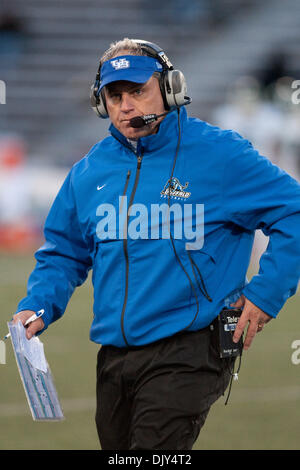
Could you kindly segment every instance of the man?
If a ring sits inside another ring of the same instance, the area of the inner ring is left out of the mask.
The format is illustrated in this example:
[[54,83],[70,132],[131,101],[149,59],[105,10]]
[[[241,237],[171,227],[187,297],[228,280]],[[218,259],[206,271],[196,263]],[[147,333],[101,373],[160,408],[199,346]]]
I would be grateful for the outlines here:
[[[92,267],[95,297],[93,321],[90,334],[92,340],[102,345],[98,355],[96,423],[102,449],[191,449],[212,405],[224,392],[232,375],[234,358],[220,358],[216,318],[223,308],[237,307],[243,309],[234,334],[236,344],[245,330],[244,349],[249,349],[255,335],[271,318],[276,317],[287,298],[296,292],[299,275],[299,224],[300,192],[298,183],[255,151],[250,143],[231,131],[223,131],[197,119],[188,118],[184,105],[189,102],[183,74],[175,69],[157,45],[142,41],[125,39],[111,46],[102,58],[92,91],[92,105],[99,117],[111,119],[110,136],[94,146],[85,158],[74,165],[66,179],[51,209],[45,224],[45,244],[36,253],[37,264],[29,279],[27,297],[20,302],[14,319],[24,322],[35,311],[45,309],[45,314],[27,327],[28,337],[47,328],[49,324],[62,316],[75,287],[83,283]],[[247,284],[246,275],[256,228],[270,236],[270,243],[260,262],[260,272]]]

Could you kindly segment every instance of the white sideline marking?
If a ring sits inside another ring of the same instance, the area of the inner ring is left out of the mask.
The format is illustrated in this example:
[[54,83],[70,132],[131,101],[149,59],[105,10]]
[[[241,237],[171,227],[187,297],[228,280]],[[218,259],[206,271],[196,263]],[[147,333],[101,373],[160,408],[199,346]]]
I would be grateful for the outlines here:
[[[300,386],[294,386],[274,388],[238,388],[238,384],[233,386],[230,399],[232,403],[245,404],[250,403],[269,402],[281,402],[300,401]],[[96,397],[87,397],[83,398],[77,398],[61,399],[62,410],[69,413],[73,412],[92,411],[96,411]],[[2,404],[0,406],[0,416],[6,417],[30,415],[30,411],[27,404],[13,403]],[[221,403],[223,397],[221,397],[218,403]]]
[[[89,398],[76,398],[62,399],[60,400],[63,412],[72,412],[91,411],[96,410],[96,397],[91,397]],[[30,411],[29,406],[25,403],[11,403],[5,404],[1,403],[0,406],[0,416],[4,417],[13,416],[19,416],[30,415]]]
[[[231,392],[232,396],[232,402],[239,403],[244,403],[275,402],[284,402],[295,401],[300,400],[300,386],[293,386],[273,388],[274,387],[262,388],[243,388],[239,389],[238,386],[233,384]],[[226,390],[225,393],[226,396]]]

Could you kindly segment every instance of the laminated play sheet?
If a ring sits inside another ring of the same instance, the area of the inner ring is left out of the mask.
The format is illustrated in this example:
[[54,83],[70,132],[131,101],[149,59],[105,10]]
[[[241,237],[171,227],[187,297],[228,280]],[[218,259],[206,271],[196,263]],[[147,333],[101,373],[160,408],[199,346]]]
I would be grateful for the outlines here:
[[33,420],[38,421],[60,420],[64,419],[64,417],[58,398],[52,375],[44,353],[44,348],[42,343],[36,335],[28,341],[25,334],[26,330],[20,321],[15,324],[9,321],[8,326],[11,337],[12,344],[18,368],[32,416]]

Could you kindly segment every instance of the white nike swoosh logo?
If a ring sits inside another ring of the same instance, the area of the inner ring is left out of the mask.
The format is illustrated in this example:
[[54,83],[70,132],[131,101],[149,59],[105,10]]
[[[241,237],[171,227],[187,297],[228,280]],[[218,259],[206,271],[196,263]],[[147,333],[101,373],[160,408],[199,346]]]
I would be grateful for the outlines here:
[[106,184],[105,184],[101,186],[97,186],[97,190],[99,191],[100,190],[106,186]]

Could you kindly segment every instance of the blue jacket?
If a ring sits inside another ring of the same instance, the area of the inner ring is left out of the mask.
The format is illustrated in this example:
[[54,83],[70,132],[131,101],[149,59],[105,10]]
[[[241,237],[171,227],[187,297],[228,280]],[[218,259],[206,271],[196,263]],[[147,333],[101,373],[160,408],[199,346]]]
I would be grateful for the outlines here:
[[[111,125],[111,135],[95,145],[86,156],[73,166],[55,200],[45,223],[45,243],[36,253],[37,264],[29,278],[27,296],[19,303],[17,311],[45,309],[44,319],[45,327],[62,316],[74,289],[85,281],[91,267],[94,290],[94,316],[90,332],[91,341],[105,345],[110,344],[121,347],[146,344],[184,329],[197,330],[210,324],[224,306],[228,306],[242,294],[272,317],[276,316],[288,298],[296,292],[299,277],[300,241],[300,185],[291,177],[253,149],[252,145],[236,133],[214,127],[198,119],[188,117],[183,107],[180,112],[180,146],[171,183],[170,179],[178,141],[179,123],[176,111],[166,116],[156,134],[139,139],[136,149]],[[262,230],[269,237],[269,244],[260,261],[260,271],[247,283],[246,277],[256,228]],[[153,208],[159,208],[162,204],[172,207],[169,229],[167,219],[151,217]],[[188,203],[191,211],[186,213],[187,224],[180,234],[180,213]],[[192,244],[190,230],[197,230],[205,235]],[[127,210],[130,205],[134,209],[126,218]]]

